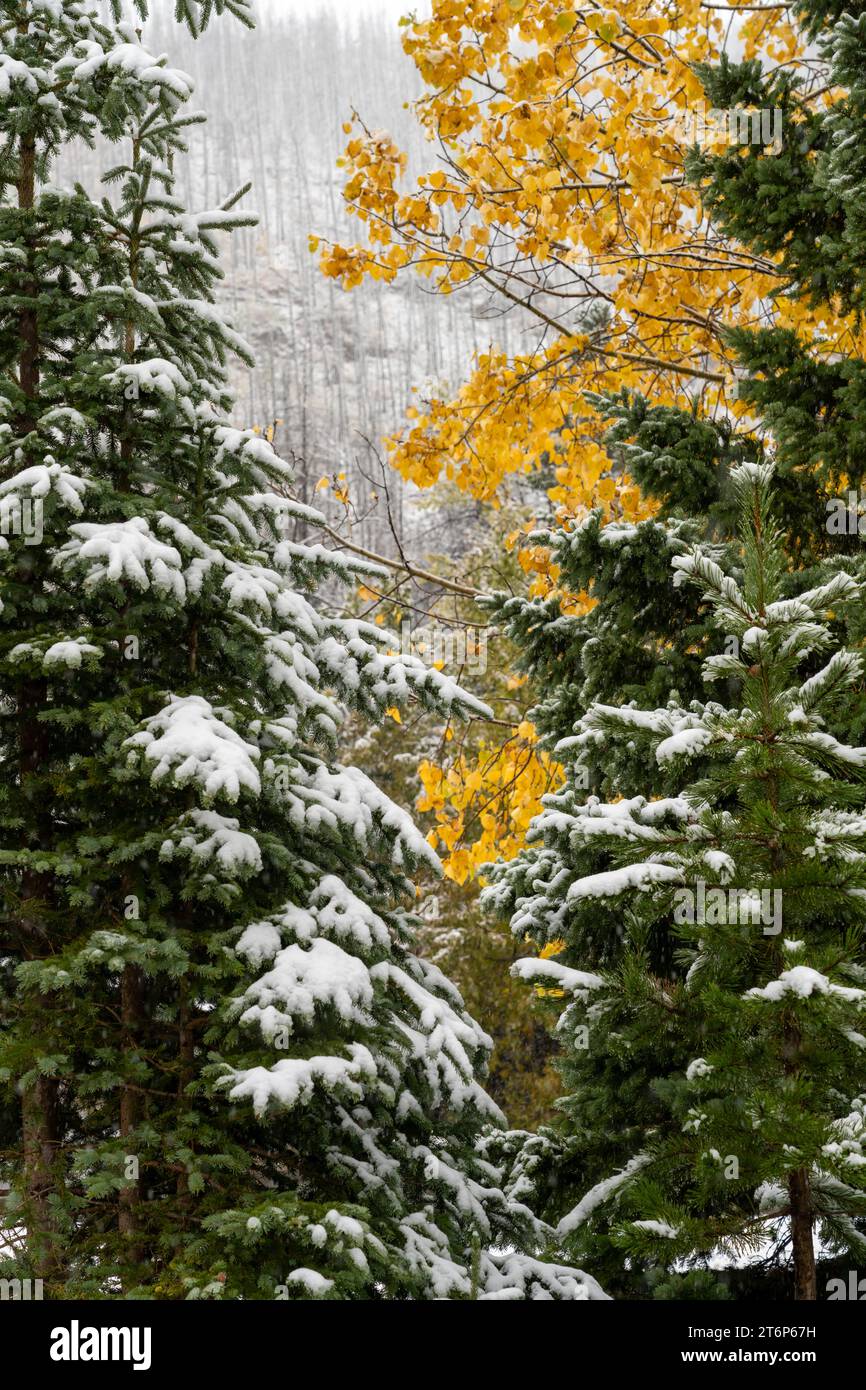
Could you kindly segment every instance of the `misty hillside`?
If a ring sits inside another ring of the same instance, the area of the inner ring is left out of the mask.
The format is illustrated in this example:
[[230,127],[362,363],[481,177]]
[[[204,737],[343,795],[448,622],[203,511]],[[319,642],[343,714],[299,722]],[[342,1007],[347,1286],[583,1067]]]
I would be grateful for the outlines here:
[[[346,470],[353,496],[369,504],[371,487],[358,468],[375,475],[378,467],[364,440],[380,445],[383,436],[399,428],[414,387],[447,388],[461,381],[473,352],[494,342],[506,347],[518,343],[518,320],[491,313],[483,293],[438,298],[410,277],[392,286],[368,283],[348,295],[321,274],[309,247],[309,235],[353,241],[362,230],[345,212],[338,159],[347,139],[341,127],[355,108],[371,129],[387,129],[410,155],[410,170],[435,161],[406,104],[421,92],[416,71],[401,49],[399,26],[391,14],[358,12],[349,20],[326,8],[303,17],[274,4],[260,30],[248,34],[236,26],[216,25],[198,41],[176,31],[167,2],[146,33],[151,47],[194,76],[199,104],[209,123],[191,133],[190,158],[183,161],[182,195],[188,207],[214,207],[249,179],[255,185],[245,204],[259,213],[260,227],[225,239],[225,296],[235,323],[254,349],[258,370],[235,369],[238,423],[265,426],[279,420],[278,444],[299,458],[299,489],[308,497],[320,476]],[[103,155],[79,147],[65,160],[64,175],[92,186],[105,162]],[[357,525],[356,534],[367,544],[394,549],[386,519],[378,513]],[[407,491],[396,478],[391,484],[398,529],[415,537],[420,519],[405,514]],[[447,549],[446,527],[433,525],[436,548]],[[433,518],[423,520],[425,538]]]

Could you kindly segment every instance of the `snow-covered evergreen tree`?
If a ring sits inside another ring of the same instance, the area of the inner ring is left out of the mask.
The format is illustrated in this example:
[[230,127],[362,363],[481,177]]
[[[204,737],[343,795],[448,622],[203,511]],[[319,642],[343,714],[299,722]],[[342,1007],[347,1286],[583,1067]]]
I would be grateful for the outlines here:
[[[568,738],[592,704],[686,707],[702,695],[699,671],[705,658],[732,652],[732,634],[715,630],[700,590],[673,584],[672,559],[697,540],[727,574],[740,578],[730,471],[742,459],[772,458],[775,465],[774,501],[789,563],[779,581],[786,599],[820,587],[840,571],[864,578],[863,531],[853,504],[844,529],[828,527],[828,511],[866,485],[863,443],[866,366],[852,338],[846,352],[804,344],[791,329],[770,325],[726,335],[740,362],[738,396],[751,407],[751,418],[705,417],[697,396],[692,410],[656,405],[626,390],[594,403],[613,422],[605,441],[613,470],[625,467],[660,509],[650,521],[604,525],[599,515],[536,535],[550,548],[566,594],[589,593],[596,605],[584,615],[563,608],[558,600],[497,599],[495,611],[524,651],[524,666],[542,690],[534,716],[550,749],[559,744],[570,761]],[[755,60],[701,67],[708,105],[717,108],[782,108],[785,137],[781,152],[764,145],[730,145],[719,153],[695,151],[688,168],[716,225],[757,255],[773,257],[780,269],[778,295],[858,312],[863,301],[862,160],[858,138],[864,106],[864,17],[836,0],[806,0],[795,9],[832,71],[807,77],[782,64],[764,72]],[[537,1136],[516,1151],[555,1219],[579,1201],[587,1176],[600,1184],[625,1167],[643,1135],[677,1121],[663,1100],[692,1057],[672,1021],[663,1037],[632,1039],[629,1048],[565,1048],[563,1120],[556,1133]],[[543,948],[556,939],[568,942],[567,959],[594,973],[622,960],[626,936],[616,900],[555,902],[561,858],[533,845],[500,880],[489,900]],[[674,807],[680,784],[675,763],[657,764],[650,743],[621,724],[610,727],[605,744],[584,749],[578,772],[569,765],[562,793],[580,805],[591,791],[605,804],[638,795]],[[611,1290],[647,1296],[647,1277],[637,1260],[624,1269],[602,1202],[582,1229],[583,1257]],[[844,743],[861,745],[866,737],[866,685],[861,679],[823,713],[828,732]],[[646,928],[645,952],[657,977],[679,984],[685,972],[669,913]],[[842,605],[828,621],[835,642],[857,649],[864,642],[864,605]],[[765,1297],[779,1289],[773,1260],[737,1275],[737,1291]],[[654,1278],[654,1290],[662,1297],[720,1294],[708,1279]],[[573,849],[585,874],[604,869],[608,856],[594,841]],[[719,706],[737,707],[739,684],[728,675],[713,688]],[[524,903],[552,902],[535,933]],[[804,80],[833,93],[818,103],[803,88]],[[804,675],[817,673],[820,659],[813,653]]]
[[[4,1216],[23,1242],[17,1271],[46,1278],[50,1289],[97,1298],[110,1289],[145,1298],[599,1298],[602,1290],[579,1271],[532,1258],[544,1234],[490,1156],[500,1116],[480,1084],[489,1044],[451,983],[412,952],[413,870],[436,863],[424,837],[368,778],[337,759],[344,707],[375,720],[414,701],[450,717],[486,712],[442,674],[392,652],[393,636],[333,611],[334,580],[353,580],[360,568],[317,543],[318,513],[291,500],[291,472],[259,434],[230,425],[224,361],[247,350],[214,306],[219,235],[249,220],[236,193],[221,208],[191,214],[177,201],[174,170],[190,123],[191,79],[148,51],[132,23],[100,21],[88,0],[23,0],[0,13],[0,398],[0,516],[0,696],[3,1123],[14,1135],[1,1167],[14,1181]],[[119,148],[105,199],[51,186],[52,161],[65,140],[99,135]],[[247,0],[179,0],[178,15],[197,30],[223,9],[248,22]]]
[[[673,559],[678,581],[697,585],[730,649],[704,661],[704,681],[735,683],[737,701],[670,701],[663,709],[594,705],[563,752],[576,761],[571,781],[536,821],[535,879],[527,861],[499,868],[489,898],[516,910],[515,929],[562,942],[556,958],[518,963],[521,975],[572,997],[559,1025],[576,1088],[565,1103],[575,1130],[598,1123],[599,1077],[643,1073],[653,1049],[686,1058],[680,1073],[656,1080],[665,1123],[633,1126],[634,1151],[560,1219],[559,1236],[581,1249],[587,1224],[600,1221],[612,1244],[663,1276],[678,1260],[706,1268],[712,1256],[768,1248],[793,1265],[795,1297],[816,1298],[815,1241],[855,1259],[865,1247],[855,1219],[866,1214],[863,1028],[866,998],[862,935],[866,881],[866,749],[845,745],[827,731],[826,718],[863,678],[861,657],[837,645],[827,619],[862,596],[860,586],[841,569],[815,589],[784,597],[785,553],[770,505],[772,467],[743,464],[731,474],[742,510],[743,574],[739,583],[698,546]],[[584,757],[601,755],[614,735],[650,751],[659,767],[691,778],[674,797],[601,799],[578,789]],[[586,969],[569,929],[569,913],[590,909],[619,919],[625,941],[611,969]],[[660,924],[677,939],[676,970],[659,972],[651,944]],[[519,1158],[528,1176],[539,1159],[537,1140]],[[591,1067],[595,1089],[580,1085],[581,1070]],[[707,1290],[699,1273],[689,1291]]]
[[[546,599],[499,596],[490,602],[497,621],[508,629],[539,698],[532,716],[549,751],[558,748],[567,773],[561,793],[582,802],[588,795],[671,798],[677,780],[629,736],[612,737],[601,751],[585,750],[578,770],[567,751],[577,723],[593,704],[687,702],[701,694],[701,656],[724,649],[723,637],[712,632],[701,596],[673,583],[672,559],[700,539],[721,564],[735,561],[730,541],[736,514],[730,475],[746,445],[734,432],[693,412],[653,406],[639,396],[625,392],[595,403],[611,422],[605,443],[613,469],[625,467],[658,506],[654,517],[637,523],[607,522],[598,511],[573,525],[539,530],[531,539],[551,550],[562,594],[589,594],[592,604],[565,607],[559,594]],[[625,1165],[644,1132],[665,1121],[657,1083],[681,1071],[689,1057],[671,1036],[666,1044],[620,1052],[564,1048],[558,1063],[564,1082],[561,1123],[541,1134],[507,1141],[506,1155],[534,1191],[548,1220],[557,1222],[588,1189]],[[587,971],[615,968],[625,946],[621,915],[615,903],[567,901],[558,891],[559,857],[531,844],[511,865],[491,872],[495,886],[484,897],[500,918],[511,919],[514,934],[548,952],[565,940],[570,954]],[[585,1261],[611,1292],[646,1298],[650,1292],[643,1270],[625,1264],[600,1212],[583,1234]],[[666,922],[659,921],[646,945],[658,974],[675,972],[674,944]],[[605,855],[581,847],[583,872],[604,868]],[[523,909],[543,902],[544,913]],[[556,1009],[555,994],[544,1007]]]

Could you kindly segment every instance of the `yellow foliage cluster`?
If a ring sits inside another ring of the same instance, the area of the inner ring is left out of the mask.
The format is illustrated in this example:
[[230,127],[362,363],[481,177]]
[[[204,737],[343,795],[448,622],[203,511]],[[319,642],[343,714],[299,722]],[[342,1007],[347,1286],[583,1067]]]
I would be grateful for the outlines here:
[[[557,940],[544,945],[538,953],[539,959],[549,959],[558,955],[565,949],[567,943],[563,940]],[[546,997],[561,998],[565,997],[565,991],[558,988],[549,988],[542,986],[536,986],[535,992],[538,997]]]
[[424,760],[419,769],[423,791],[418,803],[419,811],[434,813],[436,824],[427,837],[433,848],[443,852],[446,874],[459,884],[476,875],[483,864],[498,858],[512,858],[524,843],[529,823],[541,810],[541,798],[562,776],[562,768],[537,746],[537,735],[533,724],[523,720],[504,744],[484,746],[471,758],[461,753],[447,769]]
[[[390,136],[355,123],[344,159],[347,205],[365,227],[366,245],[322,247],[321,268],[349,289],[367,276],[391,280],[409,266],[446,294],[467,283],[479,284],[534,315],[542,332],[535,348],[514,358],[493,349],[479,356],[454,399],[434,397],[411,405],[405,430],[389,441],[392,460],[405,477],[425,487],[445,475],[474,496],[492,500],[506,475],[534,467],[545,453],[556,463],[555,501],[571,516],[592,505],[626,516],[637,504],[630,480],[606,477],[597,423],[582,392],[617,386],[652,387],[654,400],[682,403],[685,393],[703,390],[706,408],[737,408],[720,331],[724,324],[755,320],[775,282],[775,266],[727,245],[702,216],[699,193],[683,184],[683,159],[704,94],[691,64],[719,52],[731,17],[696,0],[625,0],[575,9],[555,0],[435,0],[430,19],[406,21],[404,45],[429,89],[415,109],[442,162],[400,192],[407,161]],[[800,40],[782,10],[755,10],[737,17],[744,54],[790,65],[802,60]],[[611,314],[603,330],[577,331],[580,309],[602,298]]]

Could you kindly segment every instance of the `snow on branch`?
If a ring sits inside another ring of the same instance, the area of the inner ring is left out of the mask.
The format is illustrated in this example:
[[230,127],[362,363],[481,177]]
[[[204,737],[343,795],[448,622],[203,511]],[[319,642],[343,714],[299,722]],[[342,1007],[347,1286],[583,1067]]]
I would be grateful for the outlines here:
[[209,798],[222,795],[233,801],[237,800],[243,787],[257,796],[261,793],[261,781],[257,764],[260,758],[259,748],[247,741],[226,721],[229,717],[226,711],[216,711],[206,699],[198,696],[181,697],[169,696],[169,702],[161,712],[145,721],[144,728],[126,740],[123,746],[130,749],[129,761],[135,763],[140,750],[147,763],[154,764],[150,778],[156,783],[170,776],[179,787],[195,781]]

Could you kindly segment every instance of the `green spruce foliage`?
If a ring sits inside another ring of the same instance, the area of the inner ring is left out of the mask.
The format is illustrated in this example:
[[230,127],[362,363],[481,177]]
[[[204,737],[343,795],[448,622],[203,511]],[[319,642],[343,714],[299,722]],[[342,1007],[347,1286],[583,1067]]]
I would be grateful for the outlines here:
[[[862,680],[862,660],[834,640],[827,617],[861,600],[861,586],[843,571],[794,599],[785,597],[786,561],[782,534],[770,511],[771,466],[743,464],[731,474],[741,519],[742,570],[739,580],[724,572],[706,548],[690,547],[672,561],[677,580],[697,588],[729,650],[707,657],[701,674],[711,690],[721,681],[736,688],[736,700],[669,701],[660,709],[594,704],[560,752],[572,758],[570,778],[534,824],[535,847],[494,873],[487,901],[512,915],[512,928],[539,941],[564,943],[556,958],[518,963],[519,974],[570,999],[558,1026],[566,1057],[565,1136],[530,1140],[517,1162],[550,1188],[545,1143],[556,1147],[567,1171],[587,1158],[599,1168],[612,1114],[624,1127],[615,1137],[618,1162],[560,1217],[558,1235],[582,1253],[613,1263],[623,1252],[665,1298],[677,1269],[680,1296],[707,1296],[709,1265],[747,1257],[794,1269],[790,1293],[803,1300],[817,1297],[816,1238],[830,1254],[863,1255],[864,1241],[855,1221],[866,1213],[862,1024],[866,999],[862,936],[866,881],[866,821],[863,816],[866,750],[843,744],[827,730],[827,718]],[[676,794],[602,799],[581,789],[584,767],[622,739],[645,753],[678,784]]]

